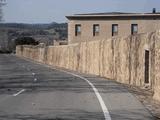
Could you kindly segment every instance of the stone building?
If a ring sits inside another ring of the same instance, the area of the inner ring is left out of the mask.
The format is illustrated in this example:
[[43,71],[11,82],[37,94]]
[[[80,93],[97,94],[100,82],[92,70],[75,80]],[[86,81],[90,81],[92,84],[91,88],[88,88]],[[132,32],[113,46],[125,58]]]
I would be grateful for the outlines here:
[[107,39],[116,36],[124,36],[122,37],[128,36],[132,34],[133,35],[139,33],[145,33],[154,31],[158,29],[160,29],[160,13],[159,13],[154,10],[153,11],[152,13],[122,13],[118,12],[106,13],[102,13],[82,14],[77,14],[70,16],[66,16],[68,19],[69,20],[68,25],[68,37],[69,43],[75,43],[83,41],[100,40]]

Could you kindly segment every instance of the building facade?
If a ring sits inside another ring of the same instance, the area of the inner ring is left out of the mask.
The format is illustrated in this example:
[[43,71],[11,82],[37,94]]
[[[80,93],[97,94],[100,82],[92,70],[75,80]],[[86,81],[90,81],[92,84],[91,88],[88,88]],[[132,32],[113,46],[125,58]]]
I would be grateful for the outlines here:
[[101,40],[111,38],[117,36],[126,36],[149,32],[156,31],[154,30],[160,29],[160,13],[152,12],[154,13],[122,13],[117,12],[113,13],[102,13],[82,14],[78,14],[70,16],[66,16],[69,21],[68,24],[68,39],[70,44],[79,42],[95,40]]

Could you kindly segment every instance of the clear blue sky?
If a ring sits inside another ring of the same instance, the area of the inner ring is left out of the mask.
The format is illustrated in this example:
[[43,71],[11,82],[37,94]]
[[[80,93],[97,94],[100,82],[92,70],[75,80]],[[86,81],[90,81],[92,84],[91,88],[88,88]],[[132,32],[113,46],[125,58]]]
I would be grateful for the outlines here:
[[67,22],[65,16],[77,13],[83,13],[102,12],[113,12],[117,11],[124,12],[151,12],[153,7],[157,8],[157,11],[160,11],[160,0],[7,0],[7,4],[4,8],[4,14],[5,22],[9,22],[34,23],[49,23],[54,21],[57,22]]

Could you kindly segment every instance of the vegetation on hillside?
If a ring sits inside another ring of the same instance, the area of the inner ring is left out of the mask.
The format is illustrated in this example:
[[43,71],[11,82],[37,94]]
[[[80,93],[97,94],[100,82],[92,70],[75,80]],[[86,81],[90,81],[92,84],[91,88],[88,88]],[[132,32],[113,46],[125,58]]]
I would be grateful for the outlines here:
[[[67,23],[58,23],[52,22],[54,23],[46,24],[32,24],[14,23],[0,23],[0,29],[1,31],[5,30],[7,35],[6,39],[5,39],[1,37],[0,40],[0,49],[1,51],[5,51],[9,49],[11,51],[15,51],[15,44],[16,46],[15,40],[22,38],[24,38],[29,37],[34,39],[40,43],[45,43],[47,45],[53,45],[53,40],[66,40],[67,38]],[[6,48],[5,50],[1,50],[4,48]],[[24,42],[23,40],[22,42]],[[7,47],[8,45],[8,49]]]
[[64,28],[68,27],[67,26],[67,23],[59,23],[53,22],[49,24],[32,24],[18,23],[0,23],[0,28],[9,28],[24,29],[52,29],[52,28],[56,29],[59,28],[57,29],[61,28],[59,29]]
[[40,43],[31,37],[20,37],[15,40],[15,45],[38,45]]

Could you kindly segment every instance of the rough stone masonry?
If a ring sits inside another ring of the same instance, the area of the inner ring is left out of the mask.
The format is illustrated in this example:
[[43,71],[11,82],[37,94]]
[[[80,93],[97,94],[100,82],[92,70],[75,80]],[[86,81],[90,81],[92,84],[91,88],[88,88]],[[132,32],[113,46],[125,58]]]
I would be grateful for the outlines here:
[[24,57],[43,63],[50,65],[69,69],[85,73],[93,74],[119,81],[121,83],[128,84],[141,87],[148,86],[154,91],[154,99],[160,101],[160,30],[155,32],[125,37],[115,37],[111,39],[100,40],[67,45],[59,46],[46,46],[48,47],[42,45],[38,46],[17,46],[16,50],[16,54],[19,56]]

